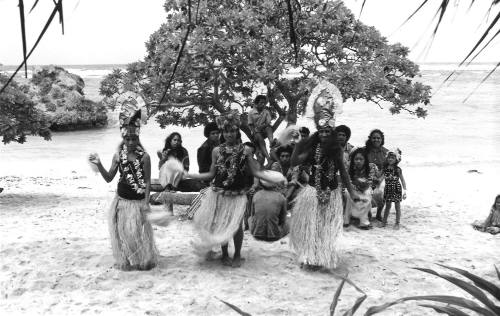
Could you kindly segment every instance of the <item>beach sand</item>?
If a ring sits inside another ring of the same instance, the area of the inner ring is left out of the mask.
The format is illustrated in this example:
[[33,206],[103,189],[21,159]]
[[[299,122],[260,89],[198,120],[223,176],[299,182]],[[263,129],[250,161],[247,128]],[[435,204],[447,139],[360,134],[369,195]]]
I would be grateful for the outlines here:
[[[8,315],[237,315],[219,300],[226,301],[253,315],[326,315],[336,289],[340,283],[339,275],[346,275],[369,296],[360,309],[360,316],[369,306],[378,305],[403,296],[438,294],[468,296],[445,281],[413,269],[417,267],[433,268],[443,271],[436,263],[459,267],[498,283],[493,264],[500,264],[500,237],[474,231],[470,225],[473,220],[486,218],[498,186],[495,175],[500,174],[499,164],[477,166],[408,167],[404,169],[406,179],[410,179],[408,198],[402,205],[402,228],[393,231],[394,213],[390,215],[388,227],[363,231],[351,226],[344,231],[340,266],[331,273],[305,271],[300,268],[286,238],[274,243],[257,242],[246,231],[242,254],[247,260],[240,269],[225,267],[216,261],[206,262],[195,255],[190,245],[194,232],[190,221],[174,221],[169,227],[155,227],[155,239],[161,255],[159,267],[147,272],[124,272],[114,269],[106,221],[107,206],[114,194],[114,183],[107,184],[97,175],[76,173],[56,177],[2,176],[0,183],[6,190],[0,195],[1,284],[0,314]],[[392,307],[381,315],[434,315],[435,311],[418,307],[414,302]],[[346,283],[336,312],[345,311],[361,295]],[[467,171],[476,168],[480,173]]]

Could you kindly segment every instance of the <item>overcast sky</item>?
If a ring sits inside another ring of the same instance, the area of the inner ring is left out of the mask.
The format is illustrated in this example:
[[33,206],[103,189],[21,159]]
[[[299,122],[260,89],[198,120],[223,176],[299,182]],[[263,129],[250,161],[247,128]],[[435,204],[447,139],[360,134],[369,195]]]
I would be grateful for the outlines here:
[[[159,27],[166,17],[163,7],[164,0],[64,0],[65,36],[61,35],[61,29],[58,23],[53,23],[30,59],[30,64],[117,64],[133,62],[145,56],[145,43],[151,33]],[[361,19],[364,23],[375,26],[392,42],[400,42],[412,49],[410,59],[419,62],[453,62],[460,61],[472,47],[485,28],[484,17],[491,1],[477,1],[471,10],[467,12],[469,1],[461,0],[458,8],[450,7],[452,12],[446,16],[440,32],[436,38],[430,51],[425,55],[424,47],[428,40],[431,29],[429,25],[441,0],[430,0],[430,6],[401,28],[396,30],[423,0],[367,0]],[[20,30],[18,0],[0,0],[0,63],[8,65],[21,63],[22,55],[22,44],[20,38]],[[53,8],[52,1],[42,0],[31,14],[27,14],[28,47],[32,45]],[[484,62],[497,62],[500,55],[500,37],[477,61]],[[357,17],[363,0],[345,0]],[[27,13],[35,0],[25,0],[25,10]],[[424,38],[419,45],[415,46],[420,38]]]

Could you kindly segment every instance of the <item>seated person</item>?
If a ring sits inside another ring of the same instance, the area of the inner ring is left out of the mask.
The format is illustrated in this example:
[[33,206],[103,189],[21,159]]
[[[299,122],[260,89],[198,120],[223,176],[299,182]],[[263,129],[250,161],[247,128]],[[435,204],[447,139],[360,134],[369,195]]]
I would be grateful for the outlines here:
[[484,222],[479,221],[473,222],[473,227],[478,230],[483,232],[487,232],[495,235],[500,233],[500,194],[496,196],[494,203],[492,207],[489,215]]
[[274,141],[273,130],[271,124],[271,113],[264,107],[267,103],[267,97],[263,95],[258,95],[254,100],[254,107],[248,114],[248,125],[250,129],[255,142],[257,143],[260,151],[265,157],[270,164],[271,162],[271,158],[265,144],[265,138],[268,138],[271,146],[273,145]]
[[283,194],[276,190],[274,185],[260,179],[260,183],[263,189],[256,192],[251,203],[251,215],[249,219],[250,232],[254,237],[256,239],[264,241],[276,241],[287,235],[289,230],[286,218],[287,216],[287,202]]

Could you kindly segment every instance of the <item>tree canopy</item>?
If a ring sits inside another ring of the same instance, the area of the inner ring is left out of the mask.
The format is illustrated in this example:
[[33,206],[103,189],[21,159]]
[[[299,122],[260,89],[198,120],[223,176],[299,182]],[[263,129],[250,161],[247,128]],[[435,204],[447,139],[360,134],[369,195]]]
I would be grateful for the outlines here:
[[[230,108],[238,107],[244,113],[250,105],[257,91],[267,93],[272,113],[277,118],[276,126],[285,120],[289,123],[295,123],[298,114],[303,112],[308,93],[319,78],[325,78],[337,85],[345,99],[372,101],[382,107],[387,103],[392,113],[408,112],[420,117],[426,116],[425,106],[430,101],[430,87],[414,80],[420,75],[418,66],[407,58],[409,49],[399,44],[390,44],[375,28],[362,24],[341,1],[305,0],[294,2],[293,15],[294,27],[290,28],[287,3],[273,0],[247,1],[222,0],[201,2],[190,10],[186,8],[187,1],[167,0],[164,6],[167,13],[167,22],[151,35],[147,44],[147,54],[143,60],[130,64],[125,71],[116,70],[103,80],[100,91],[106,97],[104,101],[113,107],[117,96],[127,91],[139,93],[150,106],[150,114],[159,114],[155,117],[162,127],[169,124],[187,126],[203,124]],[[155,103],[162,95],[175,65],[182,41],[186,34],[189,19],[191,30],[165,101],[161,104]],[[297,55],[290,43],[290,29],[296,33]]]
[[[42,137],[50,141],[51,135],[49,128],[50,124],[48,117],[40,110],[36,108],[35,104],[28,95],[28,87],[18,84],[14,81],[12,81],[0,95],[0,135],[4,144],[11,142],[25,143],[27,135],[37,135]],[[0,74],[0,84],[5,84],[9,79],[7,76]]]

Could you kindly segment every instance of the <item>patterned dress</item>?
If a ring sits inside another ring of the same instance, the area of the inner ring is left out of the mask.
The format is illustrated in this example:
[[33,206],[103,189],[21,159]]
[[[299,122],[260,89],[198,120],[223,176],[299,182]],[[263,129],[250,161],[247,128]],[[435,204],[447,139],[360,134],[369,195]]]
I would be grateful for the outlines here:
[[384,193],[384,201],[389,202],[400,202],[402,199],[402,188],[399,176],[402,170],[398,167],[394,168],[385,168],[384,171],[385,184]]

